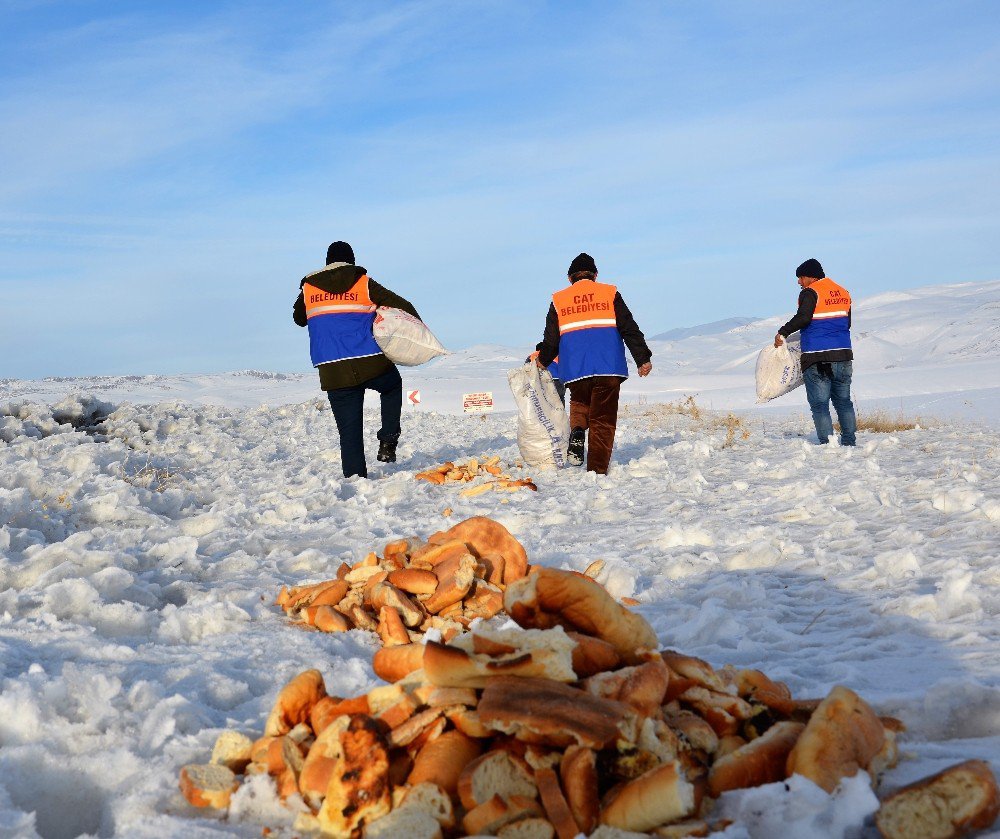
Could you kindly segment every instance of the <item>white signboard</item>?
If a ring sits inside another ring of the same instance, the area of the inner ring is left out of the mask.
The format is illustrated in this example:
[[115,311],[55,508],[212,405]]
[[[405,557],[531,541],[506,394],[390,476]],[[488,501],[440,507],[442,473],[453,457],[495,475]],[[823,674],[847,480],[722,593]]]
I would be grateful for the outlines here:
[[463,412],[468,413],[483,413],[492,412],[493,408],[493,392],[463,393]]
[[420,403],[421,399],[419,390],[413,390],[407,392],[407,396],[408,400],[412,405],[416,405]]

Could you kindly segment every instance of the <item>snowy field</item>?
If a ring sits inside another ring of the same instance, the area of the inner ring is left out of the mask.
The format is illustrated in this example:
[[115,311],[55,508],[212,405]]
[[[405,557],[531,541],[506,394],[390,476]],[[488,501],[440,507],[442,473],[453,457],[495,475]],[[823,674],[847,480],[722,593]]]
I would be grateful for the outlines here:
[[[405,411],[399,464],[375,464],[374,405],[368,418],[370,480],[343,479],[331,412],[310,373],[0,382],[0,837],[260,837],[262,824],[281,830],[291,819],[260,782],[238,792],[228,822],[187,806],[176,788],[180,765],[205,761],[222,728],[260,732],[279,686],[304,668],[319,668],[332,694],[355,695],[377,684],[370,667],[377,640],[361,631],[329,636],[291,626],[272,602],[280,586],[321,579],[394,538],[430,533],[473,514],[495,516],[523,542],[533,563],[581,570],[598,557],[608,561],[600,580],[617,596],[635,596],[663,644],[723,664],[756,667],[788,683],[797,697],[823,696],[835,683],[854,688],[878,709],[906,721],[901,764],[885,778],[891,788],[967,758],[984,758],[1000,773],[1000,388],[997,378],[1000,283],[945,287],[873,299],[855,318],[858,341],[859,401],[939,420],[893,434],[860,433],[857,449],[814,446],[802,390],[752,411],[752,358],[783,317],[654,346],[655,376],[625,385],[631,401],[620,423],[612,472],[604,479],[578,470],[531,473],[540,491],[460,498],[454,490],[413,481],[413,473],[445,460],[485,454],[516,461],[515,422],[509,412],[466,418],[450,410],[461,391],[490,389],[507,399],[504,373],[520,351],[477,348],[405,374],[406,384],[425,391],[424,407]],[[849,785],[845,796],[818,801],[787,836],[840,836],[838,825],[872,836],[863,820],[871,802],[862,786]],[[749,806],[726,837],[779,836],[769,818],[790,819],[778,790],[764,790],[764,805]],[[691,392],[713,409],[696,417],[665,404]]]

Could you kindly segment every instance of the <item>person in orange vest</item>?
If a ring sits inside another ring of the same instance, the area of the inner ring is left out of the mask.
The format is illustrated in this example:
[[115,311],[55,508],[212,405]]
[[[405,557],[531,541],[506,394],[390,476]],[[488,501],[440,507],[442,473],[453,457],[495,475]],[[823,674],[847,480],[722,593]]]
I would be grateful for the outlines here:
[[[550,365],[546,368],[552,376],[555,387],[561,403],[565,406],[565,392],[566,388],[565,384],[560,378],[558,366],[559,361],[557,356]],[[539,356],[542,345],[540,342],[536,347],[536,350],[530,354],[524,363],[529,363],[536,360]]]
[[354,251],[347,242],[337,241],[328,246],[326,267],[303,278],[293,308],[293,320],[297,325],[308,328],[311,359],[319,374],[321,389],[327,392],[339,434],[344,477],[367,476],[363,432],[363,406],[365,389],[379,392],[382,424],[377,436],[380,442],[377,458],[380,462],[395,462],[397,445],[401,433],[402,381],[398,368],[382,353],[372,334],[376,306],[386,306],[401,309],[418,318],[418,313],[408,301],[369,278],[365,269],[356,265]]
[[800,289],[797,313],[777,331],[773,345],[778,348],[790,334],[799,331],[801,341],[801,365],[807,398],[820,444],[827,444],[833,432],[830,404],[832,400],[841,428],[841,446],[856,446],[856,416],[850,393],[853,368],[853,355],[851,339],[851,296],[844,287],[826,276],[821,264],[815,259],[808,259],[795,270]]
[[[574,465],[582,465],[586,445],[587,470],[606,475],[610,463],[617,423],[617,413],[621,383],[628,377],[625,348],[629,350],[637,366],[640,378],[646,376],[652,371],[651,353],[642,333],[616,287],[597,281],[598,269],[590,254],[580,253],[571,263],[568,272],[569,286],[555,293],[547,315],[544,334],[536,361],[540,367],[548,367],[558,355],[560,376],[570,391],[570,438],[567,461]],[[589,446],[585,439],[589,430]]]

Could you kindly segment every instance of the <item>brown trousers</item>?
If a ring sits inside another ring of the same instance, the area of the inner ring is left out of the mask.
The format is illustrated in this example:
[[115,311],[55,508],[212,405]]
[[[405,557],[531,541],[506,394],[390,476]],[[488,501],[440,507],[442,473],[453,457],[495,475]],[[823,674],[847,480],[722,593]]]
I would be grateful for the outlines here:
[[622,379],[615,376],[593,376],[576,381],[568,385],[571,394],[570,407],[570,427],[589,429],[587,448],[587,471],[607,474],[613,448],[616,430],[619,396]]

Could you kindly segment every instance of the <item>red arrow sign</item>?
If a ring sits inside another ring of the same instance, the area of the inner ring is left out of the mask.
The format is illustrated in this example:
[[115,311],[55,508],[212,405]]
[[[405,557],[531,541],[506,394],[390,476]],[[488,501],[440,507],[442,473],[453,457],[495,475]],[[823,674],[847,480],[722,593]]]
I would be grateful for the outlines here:
[[419,404],[421,400],[419,390],[414,390],[407,393],[407,397],[410,403],[414,405]]

